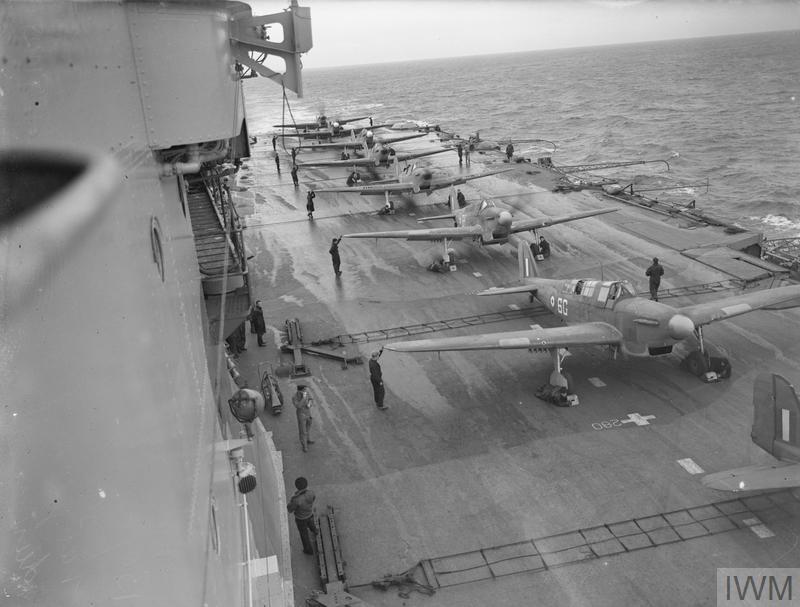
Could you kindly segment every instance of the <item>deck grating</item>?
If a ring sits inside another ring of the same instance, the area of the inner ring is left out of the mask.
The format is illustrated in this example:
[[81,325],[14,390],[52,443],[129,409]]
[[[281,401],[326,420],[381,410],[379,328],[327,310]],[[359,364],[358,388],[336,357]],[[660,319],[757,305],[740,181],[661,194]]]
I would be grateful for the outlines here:
[[422,564],[430,574],[429,582],[435,587],[441,588],[521,573],[535,573],[554,568],[655,547],[662,545],[723,533],[760,524],[764,514],[768,513],[770,518],[791,518],[795,506],[800,506],[800,496],[789,490],[708,504],[625,521],[621,521],[453,555],[423,560]]

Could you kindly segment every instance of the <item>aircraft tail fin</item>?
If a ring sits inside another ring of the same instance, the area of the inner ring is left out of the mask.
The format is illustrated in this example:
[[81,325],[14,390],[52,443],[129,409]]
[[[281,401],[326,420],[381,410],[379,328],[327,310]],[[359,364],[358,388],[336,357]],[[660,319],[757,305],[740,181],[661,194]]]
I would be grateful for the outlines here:
[[538,276],[538,268],[534,257],[531,251],[530,246],[525,240],[520,239],[518,246],[518,256],[519,278],[523,281],[528,278]]
[[775,374],[761,374],[756,379],[753,396],[754,418],[751,434],[753,442],[780,460],[800,462],[800,402],[793,386],[782,376]]

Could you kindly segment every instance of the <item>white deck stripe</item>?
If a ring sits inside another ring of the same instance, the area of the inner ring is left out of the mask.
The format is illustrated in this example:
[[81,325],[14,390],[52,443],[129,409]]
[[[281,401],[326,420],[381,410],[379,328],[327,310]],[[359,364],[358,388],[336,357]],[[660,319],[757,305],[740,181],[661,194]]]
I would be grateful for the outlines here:
[[703,474],[704,470],[690,458],[685,458],[683,459],[677,460],[677,463],[682,466],[685,470],[691,474]]

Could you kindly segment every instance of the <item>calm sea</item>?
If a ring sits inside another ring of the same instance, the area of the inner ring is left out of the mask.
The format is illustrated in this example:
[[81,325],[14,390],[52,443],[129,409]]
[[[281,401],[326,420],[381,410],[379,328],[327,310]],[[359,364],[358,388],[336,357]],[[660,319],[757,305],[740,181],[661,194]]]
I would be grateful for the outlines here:
[[[312,119],[321,112],[336,116],[372,114],[378,122],[412,118],[440,124],[442,129],[465,136],[478,130],[485,139],[544,138],[557,144],[553,162],[563,165],[649,159],[667,159],[672,170],[663,174],[656,164],[626,170],[642,187],[671,183],[691,184],[709,181],[709,187],[648,194],[662,199],[695,200],[698,207],[712,214],[764,232],[769,236],[800,236],[800,31],[685,40],[320,69],[304,70],[305,98],[288,98],[296,120]],[[245,82],[250,132],[264,134],[280,121],[284,109],[276,86],[260,78]],[[548,152],[540,144],[520,144],[515,147],[534,158]]]

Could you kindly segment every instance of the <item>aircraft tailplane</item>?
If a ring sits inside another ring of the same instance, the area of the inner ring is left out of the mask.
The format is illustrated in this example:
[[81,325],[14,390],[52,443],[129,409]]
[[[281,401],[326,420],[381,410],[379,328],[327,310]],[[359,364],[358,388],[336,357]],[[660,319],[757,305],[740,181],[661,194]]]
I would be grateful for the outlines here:
[[525,279],[538,276],[538,267],[529,245],[525,240],[520,239],[518,246],[518,257],[519,277],[521,281],[524,281]]
[[754,443],[777,458],[784,461],[800,462],[800,402],[793,386],[782,376],[775,374],[761,374],[756,378],[753,395],[754,415],[751,437]]

